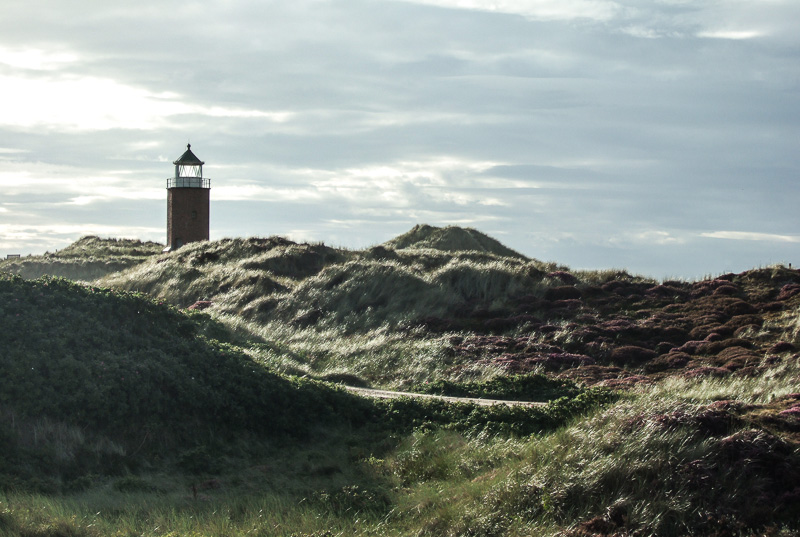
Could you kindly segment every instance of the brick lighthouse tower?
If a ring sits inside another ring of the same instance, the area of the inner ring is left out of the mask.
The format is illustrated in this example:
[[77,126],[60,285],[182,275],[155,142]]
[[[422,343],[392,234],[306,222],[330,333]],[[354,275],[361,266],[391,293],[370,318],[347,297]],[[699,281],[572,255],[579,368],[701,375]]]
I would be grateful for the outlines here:
[[187,149],[179,159],[173,162],[175,166],[175,175],[167,180],[168,199],[167,216],[167,245],[163,252],[174,251],[187,243],[209,239],[210,189],[210,179],[203,178],[202,169],[204,164],[191,150],[191,145],[187,144]]

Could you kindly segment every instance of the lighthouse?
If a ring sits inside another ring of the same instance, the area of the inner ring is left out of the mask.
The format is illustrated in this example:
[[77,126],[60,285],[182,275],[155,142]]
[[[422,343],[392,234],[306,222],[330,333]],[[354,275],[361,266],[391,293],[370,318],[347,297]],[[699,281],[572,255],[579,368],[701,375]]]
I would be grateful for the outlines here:
[[209,240],[210,190],[210,179],[204,178],[202,168],[204,164],[191,150],[191,144],[187,144],[187,149],[180,158],[173,162],[175,166],[174,176],[167,179],[167,244],[164,252],[173,251],[190,242]]

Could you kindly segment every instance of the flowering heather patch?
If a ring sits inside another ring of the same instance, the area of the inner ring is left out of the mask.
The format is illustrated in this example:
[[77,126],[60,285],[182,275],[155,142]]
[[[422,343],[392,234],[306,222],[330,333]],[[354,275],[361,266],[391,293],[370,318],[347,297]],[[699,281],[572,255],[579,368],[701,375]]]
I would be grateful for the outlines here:
[[641,296],[645,293],[646,290],[652,287],[652,284],[646,283],[636,283],[624,281],[613,281],[603,284],[601,287],[604,291],[609,292],[622,297]]
[[760,362],[761,356],[746,348],[738,346],[732,346],[721,351],[713,361],[717,364],[722,364],[722,367],[730,371],[735,371],[747,367],[756,365]]
[[629,376],[601,381],[598,385],[610,389],[627,389],[642,384],[651,384],[655,381],[651,378],[643,375],[631,375]]
[[568,285],[576,285],[579,281],[577,277],[568,272],[564,271],[554,271],[547,274],[547,277],[556,280]]
[[[458,344],[454,346],[454,351],[474,355],[480,353],[493,353],[502,352],[520,345],[520,340],[515,338],[500,336],[476,336],[463,339]],[[529,341],[526,338],[525,342]]]
[[652,419],[653,423],[665,428],[670,429],[677,427],[687,427],[695,430],[705,436],[716,436],[727,434],[739,421],[735,414],[739,412],[744,406],[739,402],[727,400],[716,402],[703,408],[690,410],[684,409],[678,409],[668,413],[656,415]]
[[741,315],[736,315],[727,321],[723,326],[727,329],[734,331],[737,329],[748,326],[753,326],[760,327],[763,325],[764,321],[762,316],[757,314],[745,314]]
[[582,307],[583,305],[582,301],[578,299],[563,299],[561,300],[556,300],[552,302],[551,307],[552,310],[558,310],[563,309],[572,310],[576,310]]
[[733,295],[737,294],[741,291],[737,286],[729,284],[724,284],[719,286],[714,289],[713,294],[716,295]]
[[784,301],[800,293],[800,284],[794,283],[790,283],[792,284],[787,284],[782,287],[776,299],[780,301]]
[[759,313],[763,313],[774,312],[782,311],[786,306],[783,302],[777,301],[768,301],[766,302],[762,302],[757,304],[757,309]]
[[562,371],[566,369],[581,367],[594,364],[595,360],[589,356],[562,352],[542,354],[534,353],[505,353],[492,359],[491,363],[503,367],[506,371],[518,373],[523,372],[533,371],[543,367],[549,371]]
[[594,364],[595,360],[591,357],[579,354],[566,353],[563,352],[559,353],[551,353],[536,359],[541,361],[539,363],[551,368],[564,369],[573,367],[577,367]]
[[710,341],[706,340],[696,351],[700,354],[715,355],[720,353],[726,349],[733,347],[739,347],[747,349],[752,348],[753,344],[749,340],[738,338],[730,338],[726,339],[715,339]]
[[708,342],[717,342],[721,341],[725,339],[724,335],[718,332],[711,332],[705,337],[703,341]]
[[636,324],[631,320],[627,318],[617,318],[599,323],[599,327],[604,330],[612,334],[628,331],[636,328]]
[[791,417],[796,419],[800,419],[800,404],[798,404],[780,412],[779,415],[785,417]]
[[594,386],[604,381],[633,376],[631,373],[619,367],[598,365],[587,365],[581,367],[568,369],[560,373],[557,377],[573,380],[584,384],[588,386]]
[[210,307],[213,303],[212,301],[208,301],[204,300],[205,301],[197,301],[186,309],[190,310],[204,310]]
[[691,360],[690,356],[684,352],[676,351],[661,355],[645,364],[645,370],[652,373],[664,371],[672,369],[681,369]]
[[797,347],[787,341],[779,341],[769,348],[768,353],[773,354],[780,354],[786,352],[790,352],[794,351]]
[[697,354],[699,348],[707,342],[704,341],[692,340],[686,342],[675,350],[679,352],[685,353],[689,355],[693,355]]
[[689,293],[684,289],[670,285],[665,284],[661,284],[649,288],[645,290],[645,296],[652,298],[685,298]]
[[688,336],[691,340],[705,340],[712,334],[717,334],[718,336],[725,335],[731,335],[731,333],[726,331],[725,327],[719,324],[713,323],[709,324],[705,324],[696,326],[689,331]]
[[751,325],[747,325],[737,328],[733,333],[734,338],[745,338],[753,334],[757,334],[761,326],[756,324],[752,324]]
[[548,288],[544,295],[545,299],[553,301],[560,300],[580,299],[582,295],[580,290],[572,286],[567,285],[563,286]]
[[611,352],[609,356],[610,361],[616,364],[632,364],[639,365],[653,359],[657,356],[656,352],[650,349],[634,345],[627,345],[620,347],[614,348]]
[[757,309],[754,306],[747,302],[742,300],[736,300],[725,305],[723,311],[728,316],[735,316],[740,315],[753,314],[757,313]]
[[725,289],[720,293],[716,293],[718,296],[730,294],[732,288],[733,292],[738,292],[740,289],[731,283],[732,278],[727,276],[723,276],[712,280],[706,280],[694,283],[691,287],[690,296],[693,298],[697,298],[714,294],[718,289],[723,288]]

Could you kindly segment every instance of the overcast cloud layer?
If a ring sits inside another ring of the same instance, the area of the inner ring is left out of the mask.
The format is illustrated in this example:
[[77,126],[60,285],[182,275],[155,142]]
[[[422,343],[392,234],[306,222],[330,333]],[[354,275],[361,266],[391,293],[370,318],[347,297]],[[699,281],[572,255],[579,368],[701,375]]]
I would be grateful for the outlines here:
[[166,179],[189,140],[212,180],[212,238],[280,235],[358,248],[383,242],[419,223],[476,227],[529,256],[581,268],[622,268],[656,277],[694,277],[800,260],[800,60],[800,4],[797,0],[725,1],[542,0],[292,1],[126,2],[3,0],[0,11],[0,255],[51,252],[87,234],[165,241]]

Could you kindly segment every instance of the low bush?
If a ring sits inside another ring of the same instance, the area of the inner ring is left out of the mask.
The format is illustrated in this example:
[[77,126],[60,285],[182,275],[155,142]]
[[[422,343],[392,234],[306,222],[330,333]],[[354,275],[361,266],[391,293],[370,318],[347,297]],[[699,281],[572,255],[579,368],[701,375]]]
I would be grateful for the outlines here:
[[483,381],[456,382],[444,379],[415,386],[414,391],[421,393],[436,394],[448,396],[494,399],[504,400],[539,401],[548,401],[565,396],[576,396],[581,390],[573,383],[568,381],[553,379],[541,374],[530,373],[521,375],[499,376]]
[[574,418],[580,415],[613,402],[617,396],[609,390],[602,388],[592,388],[571,397],[564,396],[543,406],[501,405],[484,406],[465,403],[450,403],[439,400],[425,400],[410,398],[402,398],[376,401],[378,415],[382,421],[394,430],[407,431],[416,428],[432,428],[441,427],[473,435],[484,434],[527,435],[553,430],[564,425]]

